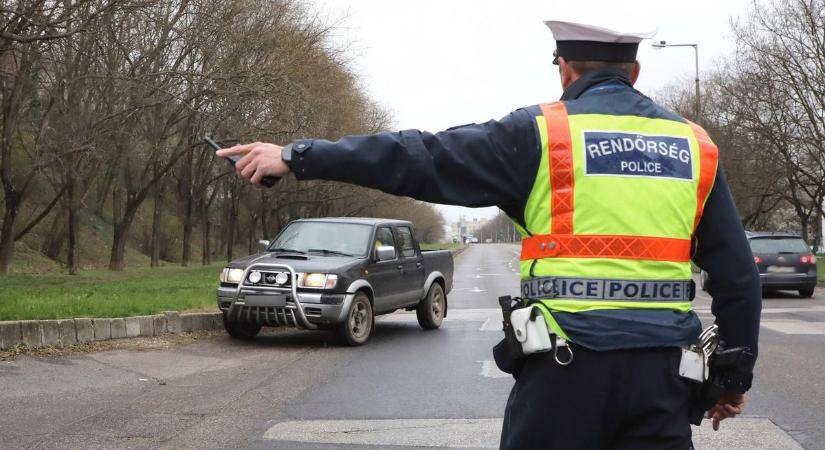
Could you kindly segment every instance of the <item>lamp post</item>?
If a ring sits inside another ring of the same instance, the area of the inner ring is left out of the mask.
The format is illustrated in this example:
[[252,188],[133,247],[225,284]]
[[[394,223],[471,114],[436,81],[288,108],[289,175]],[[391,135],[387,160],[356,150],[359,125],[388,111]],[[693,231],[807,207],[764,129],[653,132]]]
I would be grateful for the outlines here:
[[665,41],[660,41],[657,43],[653,43],[652,46],[656,50],[668,47],[693,47],[695,54],[695,105],[694,110],[695,116],[694,120],[698,122],[700,113],[700,97],[699,74],[698,51],[698,44],[669,44]]

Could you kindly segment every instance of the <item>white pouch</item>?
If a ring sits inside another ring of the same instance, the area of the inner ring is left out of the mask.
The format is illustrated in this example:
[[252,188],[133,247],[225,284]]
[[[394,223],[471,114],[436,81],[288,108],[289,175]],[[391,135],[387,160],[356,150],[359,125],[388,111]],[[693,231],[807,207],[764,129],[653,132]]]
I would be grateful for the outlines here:
[[521,344],[524,355],[542,352],[550,351],[552,347],[550,336],[544,317],[538,309],[533,313],[535,307],[531,306],[512,311],[510,319],[516,338]]
[[707,366],[704,353],[694,351],[682,348],[682,357],[680,363],[679,372],[680,376],[684,377],[697,382],[702,383],[707,379]]

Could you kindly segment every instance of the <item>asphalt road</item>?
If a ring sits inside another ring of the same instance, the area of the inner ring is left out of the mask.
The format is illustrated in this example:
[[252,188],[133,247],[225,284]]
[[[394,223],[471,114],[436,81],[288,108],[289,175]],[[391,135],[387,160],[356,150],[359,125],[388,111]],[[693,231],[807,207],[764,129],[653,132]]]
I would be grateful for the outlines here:
[[[364,347],[348,348],[328,343],[333,337],[325,332],[281,331],[246,344],[221,336],[166,350],[140,351],[109,351],[69,357],[29,358],[0,364],[0,448],[224,448],[331,449],[496,448],[505,404],[513,379],[494,368],[490,349],[501,336],[496,297],[517,292],[517,246],[484,244],[473,246],[457,258],[454,289],[449,298],[449,315],[440,331],[421,331],[412,313],[397,313],[379,318],[373,339]],[[707,423],[693,430],[696,449],[746,448],[751,449],[825,448],[825,353],[820,349],[825,343],[825,292],[818,290],[814,299],[801,300],[790,294],[766,299],[760,360],[745,416],[723,423],[723,430],[714,434]],[[701,294],[695,303],[704,322],[710,322],[708,297]]]

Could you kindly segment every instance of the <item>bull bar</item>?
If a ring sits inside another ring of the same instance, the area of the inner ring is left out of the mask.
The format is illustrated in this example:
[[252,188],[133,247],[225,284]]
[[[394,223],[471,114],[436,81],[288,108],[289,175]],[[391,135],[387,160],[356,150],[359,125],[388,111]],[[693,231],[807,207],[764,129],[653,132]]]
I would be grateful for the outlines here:
[[[310,330],[314,330],[319,327],[307,319],[297,291],[298,279],[297,274],[291,266],[283,264],[253,263],[246,268],[240,281],[237,286],[228,313],[228,317],[240,319],[245,312],[247,321],[254,321],[270,326],[292,326]],[[252,287],[245,285],[249,271],[263,269],[289,271],[291,283],[289,287],[261,286]],[[285,306],[248,306],[244,304],[237,304],[242,294],[272,292],[283,294],[287,294]]]

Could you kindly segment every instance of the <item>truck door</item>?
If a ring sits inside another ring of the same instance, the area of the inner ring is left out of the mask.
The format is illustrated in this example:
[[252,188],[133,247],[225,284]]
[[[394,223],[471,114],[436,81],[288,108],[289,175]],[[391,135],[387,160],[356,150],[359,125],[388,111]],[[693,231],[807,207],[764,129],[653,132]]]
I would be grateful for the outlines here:
[[400,252],[400,260],[402,268],[403,281],[402,292],[402,302],[410,303],[419,300],[424,294],[423,290],[425,278],[425,268],[423,262],[423,257],[417,247],[411,227],[405,226],[399,226],[395,228],[398,245]]
[[[379,313],[394,309],[401,293],[401,269],[398,249],[394,236],[390,227],[383,226],[377,228],[370,258],[372,262],[368,269],[369,273],[366,280],[372,285],[374,292],[375,313]],[[377,249],[381,246],[392,246],[395,250],[395,258],[379,261],[377,257]]]

